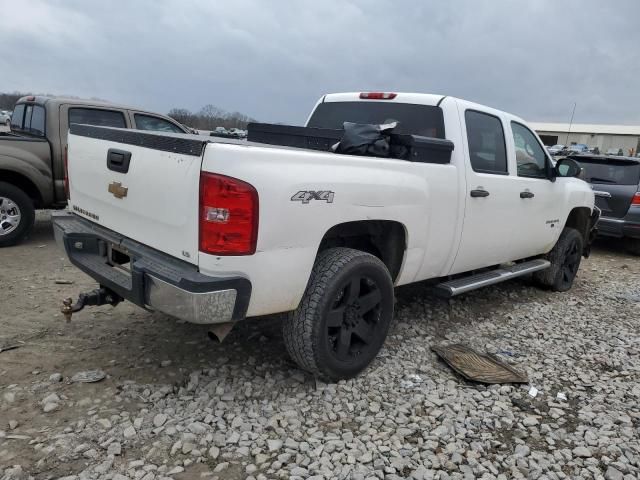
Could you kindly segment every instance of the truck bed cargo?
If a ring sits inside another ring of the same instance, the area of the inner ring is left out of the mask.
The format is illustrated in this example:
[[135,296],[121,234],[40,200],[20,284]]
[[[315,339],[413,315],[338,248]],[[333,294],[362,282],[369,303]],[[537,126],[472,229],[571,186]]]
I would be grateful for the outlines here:
[[[249,123],[248,128],[248,140],[253,142],[281,146],[295,147],[328,152],[332,151],[332,147],[340,141],[344,134],[344,130],[328,129],[259,123]],[[450,155],[454,147],[453,143],[449,140],[404,134],[390,134],[390,146],[402,146],[407,148],[407,155],[397,156],[390,155],[390,158],[400,159],[417,162],[446,164],[450,162]]]

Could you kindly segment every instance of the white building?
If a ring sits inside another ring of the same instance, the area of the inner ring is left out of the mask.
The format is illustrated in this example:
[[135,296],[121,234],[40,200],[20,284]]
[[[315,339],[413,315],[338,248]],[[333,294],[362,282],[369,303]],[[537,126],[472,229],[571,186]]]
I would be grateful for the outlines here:
[[557,144],[567,145],[576,144],[585,144],[592,148],[597,146],[602,154],[611,148],[622,149],[624,155],[629,155],[631,149],[634,149],[634,155],[640,151],[640,126],[614,125],[572,124],[569,132],[569,123],[548,123],[530,122],[529,124],[534,128],[544,143],[549,146]]

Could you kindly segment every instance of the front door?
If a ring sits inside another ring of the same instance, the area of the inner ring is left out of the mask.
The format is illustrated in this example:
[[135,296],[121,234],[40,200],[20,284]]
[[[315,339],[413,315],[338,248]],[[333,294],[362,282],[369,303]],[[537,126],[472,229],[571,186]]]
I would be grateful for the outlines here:
[[513,249],[514,259],[524,258],[547,252],[555,245],[568,214],[563,193],[564,189],[564,179],[559,179],[553,183],[549,178],[551,165],[543,147],[531,130],[524,125],[515,121],[510,121],[510,126],[512,142],[508,142],[510,150],[515,157],[517,169],[517,176],[513,181],[519,185],[519,194],[512,199],[514,206],[517,210],[521,230],[523,234]]

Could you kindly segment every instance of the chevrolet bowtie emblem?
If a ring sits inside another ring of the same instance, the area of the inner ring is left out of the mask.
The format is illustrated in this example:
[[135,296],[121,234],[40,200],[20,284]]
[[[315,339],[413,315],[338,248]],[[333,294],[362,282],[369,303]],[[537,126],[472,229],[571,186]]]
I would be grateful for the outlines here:
[[111,182],[108,187],[108,191],[114,195],[114,197],[118,198],[122,198],[126,197],[128,192],[128,188],[127,187],[123,187],[121,183],[119,182]]

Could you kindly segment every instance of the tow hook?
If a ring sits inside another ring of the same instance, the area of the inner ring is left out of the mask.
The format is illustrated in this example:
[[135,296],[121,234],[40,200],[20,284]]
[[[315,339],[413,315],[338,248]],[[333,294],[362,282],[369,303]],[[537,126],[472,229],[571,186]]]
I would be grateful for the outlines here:
[[99,288],[89,292],[80,294],[76,303],[72,305],[72,298],[67,298],[63,300],[63,305],[61,309],[61,312],[64,316],[67,323],[71,321],[73,313],[78,312],[86,306],[98,306],[108,304],[115,306],[124,299],[104,286]]

